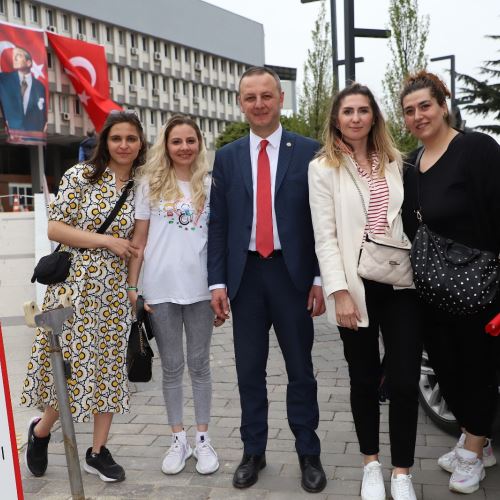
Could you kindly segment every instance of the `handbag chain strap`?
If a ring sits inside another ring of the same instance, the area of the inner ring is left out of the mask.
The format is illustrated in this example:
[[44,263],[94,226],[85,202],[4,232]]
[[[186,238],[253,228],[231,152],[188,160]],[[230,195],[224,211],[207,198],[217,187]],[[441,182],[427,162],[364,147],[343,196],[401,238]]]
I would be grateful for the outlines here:
[[[366,219],[366,224],[368,228],[368,233],[371,234],[371,230],[369,222],[368,213],[362,192],[349,166],[346,166],[346,170],[351,178],[358,193],[360,198],[363,209]],[[354,162],[350,156],[349,157],[350,161],[354,166]]]
[[[97,230],[96,233],[99,234],[103,234],[109,227],[124,204],[128,196],[128,195],[134,184],[134,179],[129,180],[116,204],[105,220]],[[61,242],[54,251],[55,252],[59,251],[61,244]],[[86,249],[79,248],[79,250],[82,254]]]

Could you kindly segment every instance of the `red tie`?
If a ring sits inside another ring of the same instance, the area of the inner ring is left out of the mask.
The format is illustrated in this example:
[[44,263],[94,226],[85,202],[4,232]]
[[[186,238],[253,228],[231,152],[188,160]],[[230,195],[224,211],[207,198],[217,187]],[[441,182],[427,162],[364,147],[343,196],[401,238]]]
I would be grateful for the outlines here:
[[256,250],[264,258],[268,257],[274,249],[272,210],[271,179],[269,158],[266,149],[269,141],[263,139],[260,143],[260,149],[258,157],[257,187],[256,232]]

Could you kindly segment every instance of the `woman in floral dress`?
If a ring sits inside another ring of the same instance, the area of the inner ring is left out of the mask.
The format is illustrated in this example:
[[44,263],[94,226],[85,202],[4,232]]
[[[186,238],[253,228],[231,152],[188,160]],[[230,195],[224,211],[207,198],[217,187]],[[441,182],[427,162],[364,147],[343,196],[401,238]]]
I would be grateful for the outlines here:
[[[125,364],[127,337],[131,322],[131,314],[126,292],[127,280],[127,261],[135,251],[130,241],[134,225],[134,189],[130,189],[124,204],[104,234],[96,233],[114,207],[135,172],[135,168],[143,163],[146,147],[142,126],[136,115],[127,111],[110,114],[101,132],[93,158],[87,163],[78,164],[66,171],[61,181],[57,197],[49,208],[48,238],[59,243],[73,255],[69,276],[64,282],[48,286],[43,307],[50,310],[58,305],[60,296],[66,292],[71,293],[74,316],[63,325],[61,341],[64,360],[71,365],[71,376],[68,383],[71,411],[75,422],[86,422],[93,416],[94,423],[93,446],[87,450],[84,467],[87,472],[98,475],[103,481],[121,481],[126,477],[123,468],[115,463],[105,445],[114,413],[129,412],[129,395]],[[51,365],[48,336],[44,330],[37,328],[21,401],[23,405],[44,408],[43,416],[32,418],[29,425],[25,464],[35,476],[43,476],[47,467],[47,450],[52,426],[58,418],[58,405]]]

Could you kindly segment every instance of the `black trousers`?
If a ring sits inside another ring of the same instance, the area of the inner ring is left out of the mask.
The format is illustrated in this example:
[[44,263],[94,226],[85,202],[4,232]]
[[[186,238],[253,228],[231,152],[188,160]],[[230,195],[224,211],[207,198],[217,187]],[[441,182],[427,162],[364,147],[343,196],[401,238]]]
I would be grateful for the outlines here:
[[500,296],[494,305],[480,313],[469,316],[454,317],[427,305],[423,306],[425,312],[424,341],[430,362],[436,374],[442,394],[451,410],[462,427],[472,434],[479,436],[490,436],[497,406],[498,392],[496,369],[499,365],[500,337],[491,337],[485,333],[484,327],[500,310]]
[[311,352],[314,338],[313,324],[307,306],[308,293],[297,290],[291,280],[284,261],[281,255],[268,259],[262,259],[254,254],[249,254],[239,291],[231,302],[236,367],[242,414],[240,432],[246,454],[263,454],[266,448],[268,432],[268,405],[266,381],[266,370],[269,348],[269,330],[273,324],[284,359],[288,378],[286,401],[288,422],[296,440],[296,450],[299,455],[320,455],[320,442],[315,432],[319,421],[319,410],[317,400],[317,386],[313,371]]
[[392,466],[397,467],[411,467],[414,462],[414,456],[418,411],[418,387],[422,349],[422,339],[420,323],[419,304],[414,290],[394,290],[392,286],[364,280],[365,290],[369,321],[369,326],[356,331],[341,327],[338,328],[343,342],[345,357],[348,363],[351,387],[351,406],[361,453],[369,456],[379,453],[379,427],[380,415],[378,392],[382,373],[379,349],[379,332],[382,333],[385,352],[384,368],[390,401],[389,412],[389,426]]

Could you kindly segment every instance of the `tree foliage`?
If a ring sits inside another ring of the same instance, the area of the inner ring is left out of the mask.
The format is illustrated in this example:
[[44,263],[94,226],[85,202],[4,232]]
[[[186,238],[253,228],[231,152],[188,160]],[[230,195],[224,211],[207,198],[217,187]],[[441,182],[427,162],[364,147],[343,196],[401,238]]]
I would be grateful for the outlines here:
[[333,87],[331,34],[329,21],[327,23],[325,1],[322,0],[320,10],[312,31],[313,48],[308,50],[308,56],[304,66],[304,78],[302,91],[299,101],[299,115],[308,126],[308,131],[305,135],[321,140],[322,133],[329,108]]
[[[486,76],[486,79],[480,80],[465,74],[458,74],[458,79],[466,85],[460,88],[461,96],[461,100],[469,103],[462,106],[462,108],[476,115],[493,118],[497,123],[480,125],[474,128],[495,134],[500,134],[500,59],[484,61],[480,73]],[[500,35],[491,35],[487,37],[496,40],[500,40]]]
[[[248,122],[234,122],[229,124],[221,134],[217,137],[216,144],[216,150],[227,144],[248,134],[250,129]],[[307,136],[309,130],[306,122],[299,115],[286,116],[282,115],[280,119],[282,125],[286,130]]]
[[389,41],[390,50],[392,55],[392,62],[387,65],[385,76],[383,83],[384,91],[384,100],[389,126],[398,147],[401,151],[406,152],[416,148],[417,142],[406,130],[400,104],[399,96],[404,79],[410,74],[425,68],[427,64],[425,49],[429,31],[429,16],[419,16],[418,7],[418,0],[391,0],[389,8],[391,37]]

